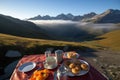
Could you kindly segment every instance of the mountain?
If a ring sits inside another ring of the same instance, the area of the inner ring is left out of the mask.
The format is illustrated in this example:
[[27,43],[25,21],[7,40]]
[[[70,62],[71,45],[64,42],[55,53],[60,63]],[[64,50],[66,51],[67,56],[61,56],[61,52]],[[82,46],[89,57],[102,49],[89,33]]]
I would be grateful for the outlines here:
[[98,14],[95,13],[93,12],[90,13],[86,14],[83,15],[81,20],[84,21],[86,21]]
[[75,16],[70,13],[69,12],[66,16],[70,19],[72,20],[74,17]]
[[80,21],[84,18],[82,16],[78,15],[79,16],[73,16],[75,17],[71,20],[76,21]]
[[27,19],[30,20],[66,20],[79,21],[83,19],[91,18],[92,17],[96,15],[96,13],[92,12],[87,14],[86,14],[82,16],[78,15],[79,16],[75,16],[70,13],[66,14],[63,14],[63,13],[56,16],[57,17],[52,17],[48,15],[44,16],[41,16],[39,15],[32,18]]
[[120,10],[108,9],[108,10],[102,13],[91,18],[92,19],[84,20],[84,21],[96,23],[120,23]]
[[12,35],[25,37],[38,38],[48,38],[48,36],[47,35],[42,32],[44,32],[41,28],[37,27],[34,23],[26,21],[20,20],[19,19],[8,16],[7,16],[0,14],[0,33],[11,34]]
[[29,18],[29,20],[39,20],[43,18],[39,15],[32,18]]
[[63,13],[58,15],[55,17],[48,16],[44,17],[46,16],[41,16],[39,15],[35,17],[27,19],[30,20],[66,20],[79,21],[86,22],[101,23],[120,23],[120,10],[114,9],[109,9],[104,12],[100,14],[97,14],[93,12],[86,14],[82,15],[84,16],[78,15],[77,16],[70,14],[72,13],[67,14],[63,14]]
[[92,12],[91,13],[85,14],[82,16],[78,15],[80,16],[75,16],[73,19],[73,21],[82,21],[87,20],[91,18],[96,15],[98,15],[96,13]]
[[44,20],[51,20],[51,17],[48,15],[46,15],[42,17]]
[[62,20],[70,20],[70,19],[67,15],[63,14],[59,14],[61,15],[57,15],[55,18],[55,19]]

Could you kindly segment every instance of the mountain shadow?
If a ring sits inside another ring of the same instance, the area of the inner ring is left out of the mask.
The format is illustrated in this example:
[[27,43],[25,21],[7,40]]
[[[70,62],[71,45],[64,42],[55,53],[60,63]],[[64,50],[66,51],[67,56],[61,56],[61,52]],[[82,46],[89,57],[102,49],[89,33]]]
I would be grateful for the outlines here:
[[25,37],[34,38],[39,38],[46,39],[51,38],[49,36],[44,33],[43,32],[45,31],[35,25],[34,23],[26,21],[20,20],[19,19],[8,16],[7,16],[0,14],[0,33],[11,34],[12,35]]

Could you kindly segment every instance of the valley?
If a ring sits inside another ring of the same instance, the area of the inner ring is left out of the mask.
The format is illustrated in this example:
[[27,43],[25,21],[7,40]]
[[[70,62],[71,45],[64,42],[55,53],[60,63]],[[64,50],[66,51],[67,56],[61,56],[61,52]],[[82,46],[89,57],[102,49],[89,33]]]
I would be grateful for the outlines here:
[[[21,20],[13,17],[0,14],[0,65],[1,63],[0,67],[0,80],[2,75],[3,78],[5,73],[4,68],[5,70],[6,66],[15,61],[20,59],[25,55],[44,54],[45,50],[49,49],[54,53],[55,50],[60,49],[66,51],[75,51],[80,54],[83,58],[92,64],[96,69],[109,78],[109,80],[118,80],[120,79],[119,74],[120,65],[117,63],[119,63],[120,53],[120,39],[119,35],[120,31],[120,23],[118,19],[116,19],[117,21],[113,20],[112,22],[108,20],[113,18],[114,17],[110,15],[118,16],[119,15],[119,10],[111,10],[111,9],[98,15],[94,13],[85,14],[84,16],[74,16],[71,14],[64,15],[64,14],[59,15],[56,17],[45,16],[41,17],[40,15],[36,17],[27,19],[28,20]],[[14,58],[6,57],[6,53],[11,50],[15,51],[19,51],[22,55],[19,57]],[[9,78],[11,74],[9,72],[9,74],[5,79]]]

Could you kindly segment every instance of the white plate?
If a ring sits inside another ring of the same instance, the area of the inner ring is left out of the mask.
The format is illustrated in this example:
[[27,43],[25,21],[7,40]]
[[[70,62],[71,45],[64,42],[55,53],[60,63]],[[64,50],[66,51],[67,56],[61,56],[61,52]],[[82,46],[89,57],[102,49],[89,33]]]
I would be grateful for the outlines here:
[[[64,53],[65,58],[68,58],[68,55],[67,57],[68,53]],[[77,53],[75,54],[77,55],[76,58],[79,58],[80,55]]]
[[57,64],[51,65],[42,64],[44,65],[44,68],[49,69],[53,69],[57,67],[58,65]]
[[21,72],[26,72],[30,71],[36,67],[36,63],[32,62],[28,62],[23,64],[17,69]]
[[70,71],[67,72],[67,75],[70,76],[80,76],[84,75],[88,73],[90,68],[89,64],[85,61],[84,60],[80,60],[81,63],[84,63],[88,65],[88,70],[86,71],[87,70],[82,70],[77,74],[76,75],[74,74]]

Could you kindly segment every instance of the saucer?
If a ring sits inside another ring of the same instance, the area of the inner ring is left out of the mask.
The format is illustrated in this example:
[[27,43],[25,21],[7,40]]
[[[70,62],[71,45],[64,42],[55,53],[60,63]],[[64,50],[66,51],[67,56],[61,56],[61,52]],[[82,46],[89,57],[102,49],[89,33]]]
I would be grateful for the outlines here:
[[53,69],[57,67],[59,65],[57,64],[51,65],[43,64],[44,66],[44,68],[49,69]]
[[17,69],[21,72],[26,72],[30,71],[36,67],[36,63],[32,62],[28,62],[23,64]]

